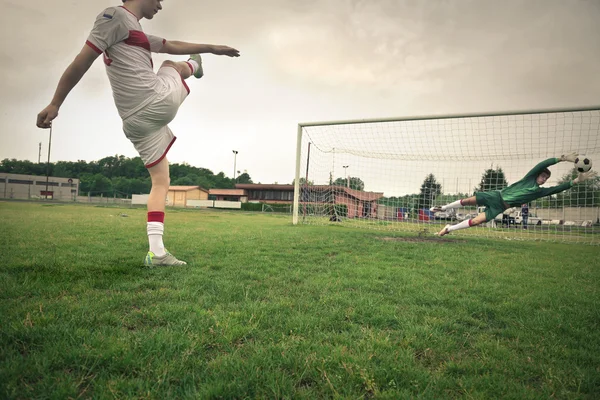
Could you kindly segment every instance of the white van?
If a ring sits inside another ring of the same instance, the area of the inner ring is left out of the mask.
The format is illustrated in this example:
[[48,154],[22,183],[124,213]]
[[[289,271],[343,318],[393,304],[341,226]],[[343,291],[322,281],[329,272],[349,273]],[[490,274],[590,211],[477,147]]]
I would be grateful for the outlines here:
[[[534,213],[530,212],[528,216],[527,223],[529,225],[540,225],[542,224],[542,220]],[[523,219],[521,211],[515,211],[513,214],[515,219],[515,223],[518,224],[523,224]]]

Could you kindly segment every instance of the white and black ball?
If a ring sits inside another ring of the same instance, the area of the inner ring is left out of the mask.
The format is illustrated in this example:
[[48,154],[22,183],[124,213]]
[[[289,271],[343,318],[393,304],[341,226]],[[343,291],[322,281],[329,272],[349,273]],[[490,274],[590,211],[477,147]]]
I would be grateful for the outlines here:
[[585,172],[589,171],[592,167],[592,162],[589,158],[582,156],[580,156],[575,159],[575,167],[577,171],[582,173]]

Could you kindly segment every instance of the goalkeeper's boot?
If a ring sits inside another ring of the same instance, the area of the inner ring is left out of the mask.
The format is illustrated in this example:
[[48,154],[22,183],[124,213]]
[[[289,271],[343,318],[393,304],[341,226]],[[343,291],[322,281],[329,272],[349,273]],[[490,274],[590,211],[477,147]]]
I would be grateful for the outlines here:
[[152,267],[165,266],[182,266],[187,264],[186,262],[179,260],[167,251],[165,255],[161,256],[156,256],[153,252],[149,251],[146,256],[144,262],[145,266],[152,268]]
[[438,234],[438,236],[444,236],[448,234],[449,234],[448,228],[452,225],[449,224],[445,226]]
[[431,207],[430,210],[431,212],[436,213],[434,212],[439,212],[443,211],[442,207],[440,206],[433,206],[435,207]]
[[199,79],[200,78],[204,75],[202,65],[202,60],[200,55],[198,54],[194,54],[190,56],[189,60],[193,60],[194,61],[198,64],[198,69],[194,72],[193,76]]

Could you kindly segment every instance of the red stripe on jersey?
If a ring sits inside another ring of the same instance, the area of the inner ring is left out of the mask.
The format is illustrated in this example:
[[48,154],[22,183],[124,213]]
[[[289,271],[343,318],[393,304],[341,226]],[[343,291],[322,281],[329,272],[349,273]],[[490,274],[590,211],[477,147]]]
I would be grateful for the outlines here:
[[149,164],[145,165],[146,168],[150,168],[156,165],[162,161],[165,157],[168,152],[175,141],[177,137],[173,137],[172,141],[169,144],[161,157],[155,161]]
[[129,45],[141,47],[151,52],[150,43],[146,35],[141,31],[137,31],[131,30],[129,32],[129,36],[124,42]]
[[102,54],[102,51],[96,46],[88,40],[87,42],[86,40],[86,45],[87,45],[92,49],[99,54]]
[[190,93],[190,90],[187,84],[183,78],[182,76],[181,78],[182,84],[183,84],[189,96]]
[[106,65],[109,66],[111,65],[113,61],[110,57],[108,53],[108,51],[105,51],[103,55],[103,60]]
[[160,211],[149,211],[147,214],[147,222],[157,222],[165,224],[164,223],[165,213]]

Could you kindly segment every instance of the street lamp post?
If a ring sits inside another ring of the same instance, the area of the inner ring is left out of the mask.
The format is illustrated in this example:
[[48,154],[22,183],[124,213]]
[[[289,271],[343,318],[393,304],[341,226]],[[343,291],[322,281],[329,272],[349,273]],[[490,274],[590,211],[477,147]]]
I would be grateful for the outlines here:
[[48,154],[46,173],[46,184],[45,195],[45,199],[48,199],[48,186],[49,182],[50,164],[50,156],[51,146],[52,128],[52,124],[50,127],[49,137]]
[[349,166],[350,165],[347,165],[343,166],[343,167],[345,171],[345,178],[347,182],[347,186],[349,189],[349,178],[347,176],[347,169]]
[[238,152],[237,150],[232,150],[232,151],[234,154],[234,170],[233,174],[234,178],[234,183],[236,179],[236,160]]

